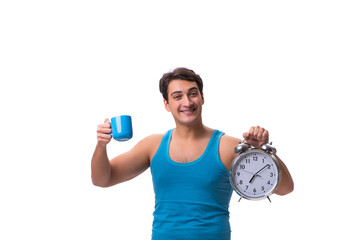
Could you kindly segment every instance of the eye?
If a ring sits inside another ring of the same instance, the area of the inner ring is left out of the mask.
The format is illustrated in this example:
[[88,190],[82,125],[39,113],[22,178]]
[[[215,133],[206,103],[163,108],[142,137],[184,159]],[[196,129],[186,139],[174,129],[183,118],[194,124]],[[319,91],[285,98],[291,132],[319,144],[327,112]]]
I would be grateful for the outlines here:
[[194,97],[198,96],[198,92],[196,91],[194,91],[189,94],[193,97]]
[[174,94],[173,99],[177,100],[181,99],[181,95],[175,95]]

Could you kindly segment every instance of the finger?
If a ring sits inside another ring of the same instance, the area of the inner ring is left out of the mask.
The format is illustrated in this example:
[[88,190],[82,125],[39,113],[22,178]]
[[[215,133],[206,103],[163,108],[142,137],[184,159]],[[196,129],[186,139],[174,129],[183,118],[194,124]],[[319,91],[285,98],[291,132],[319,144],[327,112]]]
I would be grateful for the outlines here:
[[260,130],[260,127],[258,126],[257,125],[254,129],[254,139],[257,140],[258,138],[258,134]]
[[112,132],[111,128],[98,128],[97,133],[106,134],[108,134]]
[[249,131],[250,135],[249,133],[249,139],[257,140],[257,137],[259,130],[260,127],[258,126],[254,127],[251,127]]
[[249,136],[247,137],[253,139],[255,128],[256,127],[251,127],[249,131]]
[[258,132],[257,135],[257,140],[261,141],[262,139],[263,134],[265,130],[265,129],[261,127]]
[[250,144],[248,145],[257,146],[258,145],[258,141],[257,141],[253,139],[246,139],[246,143]]
[[108,134],[112,132],[113,131],[109,128],[101,128],[96,132],[99,133]]
[[269,139],[269,132],[266,130],[265,130],[262,136],[262,141],[265,141],[263,142],[268,143]]
[[244,139],[249,138],[249,132],[245,132],[244,134],[243,132],[243,138],[246,138]]
[[104,122],[105,126],[106,127],[111,128],[111,123],[109,119],[107,117]]
[[108,124],[102,124],[98,126],[97,131],[99,133],[108,133],[112,132],[111,126]]
[[108,134],[98,133],[97,136],[98,140],[101,141],[107,141],[111,140],[112,136]]

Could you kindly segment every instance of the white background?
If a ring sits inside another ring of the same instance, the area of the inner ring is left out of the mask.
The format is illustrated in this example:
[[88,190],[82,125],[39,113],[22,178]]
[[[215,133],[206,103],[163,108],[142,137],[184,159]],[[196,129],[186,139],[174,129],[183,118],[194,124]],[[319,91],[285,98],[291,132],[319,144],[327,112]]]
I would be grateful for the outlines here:
[[110,158],[131,148],[141,139],[152,133],[162,133],[175,126],[172,117],[164,108],[158,88],[158,82],[163,73],[180,66],[188,67],[200,74],[204,82],[205,105],[202,112],[205,125],[222,130],[232,136],[239,137],[254,124],[267,128],[280,156],[288,167],[295,181],[294,193],[283,197],[273,196],[271,205],[267,200],[260,202],[242,201],[238,204],[238,197],[235,193],[230,204],[232,239],[342,239],[341,226],[342,207],[338,196],[342,194],[342,156],[341,152],[342,126],[342,88],[339,84],[343,77],[343,9],[341,1],[306,1],[302,0],[276,1],[151,1],[78,1],[74,0],[46,1],[7,1],[0,2],[0,102],[1,106],[0,131],[0,239],[150,239],[154,198],[149,170],[131,181],[106,189],[93,187],[90,176],[90,162],[96,142],[96,127],[107,117],[128,113],[133,116],[134,138],[126,143],[111,142],[107,147]]

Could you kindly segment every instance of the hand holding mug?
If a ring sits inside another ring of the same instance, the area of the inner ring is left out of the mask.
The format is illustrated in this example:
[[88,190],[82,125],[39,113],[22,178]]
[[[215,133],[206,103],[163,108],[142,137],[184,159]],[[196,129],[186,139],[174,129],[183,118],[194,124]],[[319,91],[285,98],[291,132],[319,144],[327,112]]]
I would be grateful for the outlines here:
[[97,136],[98,144],[104,146],[105,146],[110,142],[112,137],[110,134],[112,132],[110,120],[107,118],[106,117],[103,124],[98,125],[97,130]]
[[121,115],[123,116],[118,116],[111,118],[111,122],[107,117],[105,120],[103,124],[98,125],[97,132],[97,137],[99,146],[100,145],[105,146],[111,141],[112,137],[116,140],[119,141],[126,141],[132,138],[133,133],[132,132],[132,123],[131,116],[125,115]]

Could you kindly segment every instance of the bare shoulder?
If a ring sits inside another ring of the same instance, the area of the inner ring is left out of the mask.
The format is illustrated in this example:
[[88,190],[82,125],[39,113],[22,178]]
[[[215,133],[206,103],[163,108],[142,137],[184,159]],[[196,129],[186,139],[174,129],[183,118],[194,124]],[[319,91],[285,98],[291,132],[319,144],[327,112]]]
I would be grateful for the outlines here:
[[225,134],[221,137],[221,138],[219,146],[219,155],[221,160],[226,167],[228,169],[229,169],[232,162],[232,161],[236,155],[235,153],[234,155],[234,149],[238,144],[241,140],[237,138],[229,136]]
[[152,134],[141,140],[141,142],[145,142],[144,143],[149,145],[152,146],[159,145],[164,135],[162,134]]
[[157,151],[160,144],[164,135],[162,134],[153,134],[151,135],[150,135],[141,140],[137,145],[138,148],[138,146],[143,148],[147,150],[149,155],[149,157],[150,161]]

